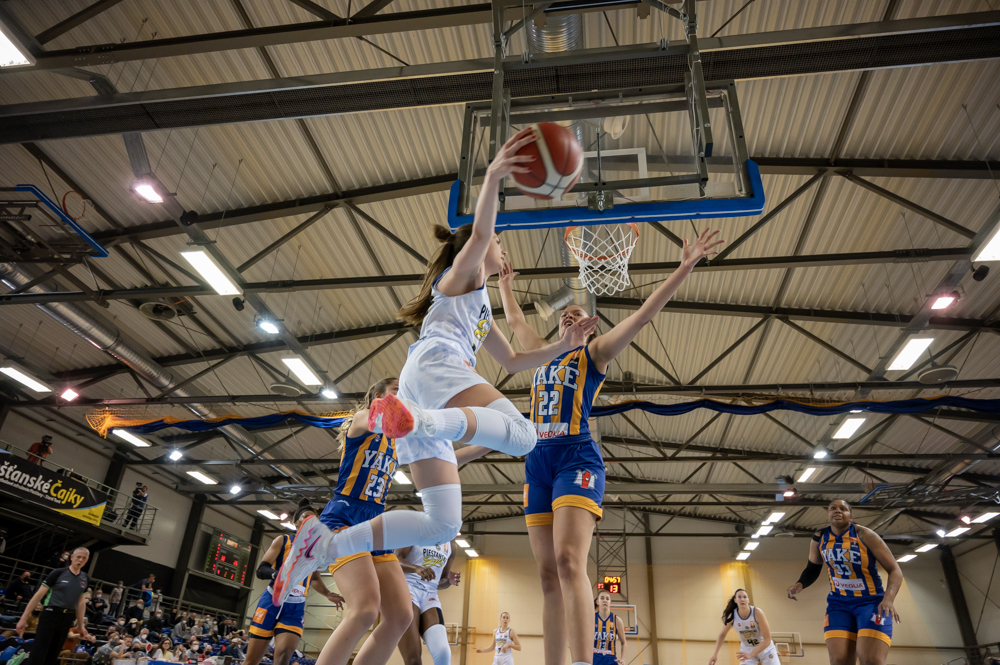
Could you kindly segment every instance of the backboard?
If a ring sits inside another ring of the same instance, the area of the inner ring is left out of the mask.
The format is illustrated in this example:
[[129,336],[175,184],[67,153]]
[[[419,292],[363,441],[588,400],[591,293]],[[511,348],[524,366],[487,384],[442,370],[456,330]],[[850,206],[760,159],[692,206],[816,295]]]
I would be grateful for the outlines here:
[[804,648],[801,639],[800,633],[794,632],[772,632],[771,636],[778,652],[781,657],[804,657]]
[[611,608],[611,612],[622,619],[625,629],[625,635],[630,636],[636,636],[639,634],[637,614],[636,613],[636,605],[612,604]]

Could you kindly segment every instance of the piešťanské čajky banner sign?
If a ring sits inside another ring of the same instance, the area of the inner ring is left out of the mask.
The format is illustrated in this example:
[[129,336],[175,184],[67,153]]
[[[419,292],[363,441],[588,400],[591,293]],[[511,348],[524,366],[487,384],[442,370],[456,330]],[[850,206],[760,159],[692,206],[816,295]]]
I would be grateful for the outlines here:
[[16,457],[7,451],[0,450],[0,491],[66,515],[99,526],[108,497],[77,480]]

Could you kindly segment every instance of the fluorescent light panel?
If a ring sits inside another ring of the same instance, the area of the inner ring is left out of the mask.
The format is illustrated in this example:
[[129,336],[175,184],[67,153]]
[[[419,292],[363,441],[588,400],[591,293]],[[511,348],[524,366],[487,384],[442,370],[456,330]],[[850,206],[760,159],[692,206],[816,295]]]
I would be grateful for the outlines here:
[[332,388],[327,387],[321,390],[321,396],[327,399],[337,399],[338,395],[336,391]]
[[219,295],[237,295],[241,293],[240,288],[230,280],[207,252],[202,250],[181,252],[181,254],[188,262],[209,284]]
[[162,203],[163,199],[153,186],[149,184],[143,183],[141,184],[136,184],[133,188],[137,195],[138,195],[146,201],[150,203]]
[[73,401],[80,395],[72,389],[67,387],[60,396],[63,400],[68,401]]
[[817,468],[813,467],[808,467],[802,472],[796,482],[806,482],[816,472]]
[[237,484],[238,485],[232,485],[230,488],[229,492],[231,495],[235,495],[239,494],[242,490],[241,486]]
[[465,549],[465,551],[466,555],[470,558],[476,558],[480,556],[478,552],[476,550],[469,548],[470,549]]
[[983,523],[992,519],[1000,514],[1000,513],[996,512],[987,512],[971,521],[974,523]]
[[262,319],[257,322],[257,327],[263,331],[270,334],[275,334],[279,333],[279,329],[275,323],[266,319]]
[[969,527],[958,527],[945,534],[945,537],[956,537],[961,535],[971,530]]
[[901,349],[888,367],[888,370],[906,370],[910,369],[919,357],[924,353],[934,340],[932,337],[914,337],[909,340],[902,350]]
[[50,388],[27,374],[12,366],[0,367],[0,371],[4,374],[27,387],[35,393],[47,393],[52,392]]
[[173,450],[169,455],[169,459],[173,461],[177,461],[183,457],[183,453],[178,450]]
[[772,530],[774,526],[768,525],[761,525],[758,529],[750,538],[757,538],[768,535]]
[[928,543],[916,548],[915,552],[924,553],[929,551],[937,547],[939,545],[936,543]]
[[266,509],[260,509],[256,511],[263,516],[269,519],[274,520],[280,520],[279,516],[272,512]]
[[750,557],[751,553],[747,551],[743,551],[739,553],[738,553],[736,557],[737,560],[746,560]]
[[866,419],[862,417],[863,418],[847,418],[833,435],[833,439],[847,439],[854,435]]
[[760,543],[757,541],[748,541],[744,546],[744,550],[750,550],[750,551],[754,550],[758,547]]
[[297,531],[297,528],[294,523],[288,522],[282,522],[281,525],[287,529],[294,531]]
[[190,476],[198,480],[202,483],[208,485],[213,485],[218,484],[218,481],[211,477],[199,471],[187,471],[186,473]]
[[403,471],[397,470],[393,476],[393,481],[400,484],[405,484],[407,485],[412,484],[411,480],[407,477]]
[[991,261],[996,261],[1000,260],[1000,225],[993,232],[972,260],[976,262]]
[[942,538],[946,536],[946,534],[945,530],[941,529],[940,529],[935,532],[938,537],[942,537]]
[[151,444],[144,440],[129,432],[124,430],[115,429],[111,432],[116,436],[128,442],[137,447],[143,448],[152,446]]
[[310,386],[322,385],[323,382],[312,371],[301,358],[297,357],[282,358],[282,361],[303,385]]
[[776,512],[771,513],[762,523],[764,525],[775,524],[779,521],[785,516],[785,512]]
[[907,554],[896,559],[898,563],[904,563],[913,560],[918,556],[915,554]]
[[469,542],[467,540],[463,539],[457,539],[456,542],[457,545],[462,548],[468,548],[471,546]]
[[825,448],[819,447],[814,449],[813,456],[814,459],[824,459],[828,456],[828,452]]
[[935,300],[931,306],[931,310],[939,310],[944,309],[951,305],[955,300],[954,296],[948,295],[950,296],[941,296],[935,299]]
[[9,67],[30,65],[35,64],[35,60],[25,48],[14,37],[6,26],[0,25],[0,67]]

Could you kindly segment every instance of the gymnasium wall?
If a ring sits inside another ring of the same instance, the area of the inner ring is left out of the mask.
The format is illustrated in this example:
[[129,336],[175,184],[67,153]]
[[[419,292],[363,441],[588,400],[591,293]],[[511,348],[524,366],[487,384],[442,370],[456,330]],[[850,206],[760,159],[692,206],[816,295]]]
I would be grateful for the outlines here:
[[977,629],[978,644],[983,644],[1000,642],[1000,555],[994,543],[988,541],[963,553],[955,552],[956,562],[973,626]]
[[[714,538],[655,538],[652,542],[659,657],[662,665],[707,665],[722,625],[720,616],[726,601],[737,588],[748,588],[754,603],[765,609],[773,632],[799,632],[805,648],[804,657],[785,659],[792,665],[826,665],[828,661],[822,633],[827,587],[821,580],[804,592],[798,601],[787,600],[785,589],[797,579],[805,562],[806,539],[767,539],[745,566],[729,554],[736,541]],[[446,623],[461,624],[466,590],[471,598],[469,625],[475,629],[475,646],[487,646],[501,610],[510,612],[513,626],[522,640],[523,650],[514,654],[515,663],[543,663],[542,597],[536,568],[525,536],[477,536],[476,546],[484,556],[467,562],[460,553],[455,566],[463,572],[463,586],[441,592]],[[905,580],[895,604],[903,622],[897,625],[887,665],[940,665],[960,656],[961,637],[937,556],[924,556],[903,565]],[[636,605],[640,631],[638,638],[631,638],[626,662],[635,665],[652,663],[649,630],[650,615],[643,539],[630,539],[627,577],[630,603]],[[305,642],[321,647],[340,614],[319,606],[327,602],[313,594],[307,614]],[[737,643],[732,633],[720,652],[719,665],[736,665]],[[469,652],[467,665],[491,665],[492,655]],[[700,523],[675,519],[678,531],[690,532],[703,528]],[[453,646],[453,663],[459,665],[459,650]],[[390,664],[403,665],[397,651]],[[597,574],[592,560],[589,573],[593,579]],[[251,596],[256,600],[263,583]],[[424,663],[431,663],[425,648]]]

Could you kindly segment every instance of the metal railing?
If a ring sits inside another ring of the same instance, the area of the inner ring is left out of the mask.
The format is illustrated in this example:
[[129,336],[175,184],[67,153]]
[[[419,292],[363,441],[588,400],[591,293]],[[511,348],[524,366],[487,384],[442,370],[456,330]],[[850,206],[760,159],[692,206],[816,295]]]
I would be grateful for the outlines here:
[[[150,535],[158,509],[147,503],[141,506],[135,504],[131,495],[110,487],[96,480],[84,476],[76,472],[71,468],[65,467],[47,459],[42,462],[41,466],[73,478],[107,497],[107,502],[101,520],[102,524],[111,526],[146,538]],[[4,440],[0,440],[0,447],[23,459],[28,459],[29,451]]]
[[[0,555],[0,580],[5,590],[9,587],[13,580],[25,571],[31,572],[32,576],[30,582],[33,590],[37,589],[39,584],[53,568],[22,560]],[[122,600],[117,608],[110,608],[110,592],[117,586],[117,582],[90,577],[90,589],[102,589],[109,608],[104,614],[117,617],[121,615],[125,608],[134,603],[140,596],[140,590],[128,587],[123,588]],[[206,613],[217,616],[231,616],[235,618],[236,612],[181,600],[164,594],[158,608],[163,611],[165,627],[169,616],[169,612],[175,607],[182,611],[195,611],[201,614]],[[10,613],[23,611],[25,603],[18,604],[8,601],[7,607]]]

